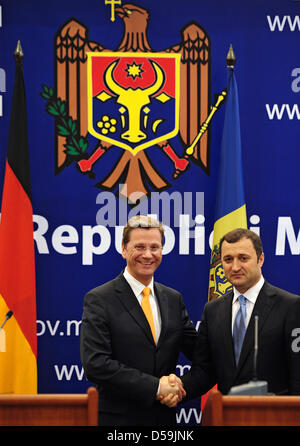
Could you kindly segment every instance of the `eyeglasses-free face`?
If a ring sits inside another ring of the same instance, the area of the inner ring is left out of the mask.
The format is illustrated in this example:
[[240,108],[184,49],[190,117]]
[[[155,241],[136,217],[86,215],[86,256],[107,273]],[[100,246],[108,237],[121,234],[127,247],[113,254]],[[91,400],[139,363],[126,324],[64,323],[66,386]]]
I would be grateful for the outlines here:
[[125,260],[126,258],[128,272],[139,281],[145,285],[149,284],[155,271],[160,264],[162,259],[162,253],[161,236],[160,232],[157,228],[145,229],[140,227],[131,231],[129,241],[126,245],[122,244],[122,255]]
[[258,282],[261,276],[261,268],[264,262],[264,254],[262,253],[258,260],[256,251],[251,240],[247,238],[243,238],[235,243],[229,243],[225,240],[222,245],[221,254],[221,260],[225,275],[228,281],[232,283],[240,293],[244,293]]

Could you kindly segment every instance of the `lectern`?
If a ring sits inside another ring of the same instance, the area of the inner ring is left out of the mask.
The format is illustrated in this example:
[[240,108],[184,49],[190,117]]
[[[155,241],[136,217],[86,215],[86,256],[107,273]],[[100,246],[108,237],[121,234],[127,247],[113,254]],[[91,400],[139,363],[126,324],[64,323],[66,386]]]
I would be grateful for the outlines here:
[[263,396],[236,396],[222,395],[217,389],[213,389],[209,394],[206,404],[203,411],[202,422],[202,426],[300,426],[300,396],[275,396],[271,395]]
[[36,394],[32,395],[22,394],[0,394],[0,426],[98,426],[98,393],[95,387],[90,387],[86,394]]

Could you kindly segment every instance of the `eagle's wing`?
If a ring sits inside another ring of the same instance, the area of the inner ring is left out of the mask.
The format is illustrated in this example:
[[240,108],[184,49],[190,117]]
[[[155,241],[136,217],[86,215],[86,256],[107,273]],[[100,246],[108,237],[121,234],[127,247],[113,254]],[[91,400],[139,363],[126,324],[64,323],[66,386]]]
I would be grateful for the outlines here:
[[[168,52],[176,52],[181,54],[180,87],[180,117],[179,121],[180,131],[180,136],[185,147],[191,146],[190,145],[199,133],[201,126],[209,115],[210,109],[210,41],[208,34],[199,24],[192,22],[184,27],[181,31],[182,37],[182,42],[163,51]],[[203,135],[198,143],[195,147],[192,158],[195,163],[201,166],[203,170],[207,173],[209,172],[208,142],[209,138],[208,130]]]
[[[86,136],[88,129],[87,102],[87,73],[86,64],[87,60],[86,51],[103,51],[103,47],[97,43],[89,41],[88,30],[85,26],[75,19],[71,19],[60,27],[55,36],[55,57],[56,61],[55,70],[55,87],[58,98],[67,103],[67,114],[77,121],[80,135]],[[64,151],[65,137],[57,135],[55,143],[56,145],[56,173],[66,166],[67,157]]]

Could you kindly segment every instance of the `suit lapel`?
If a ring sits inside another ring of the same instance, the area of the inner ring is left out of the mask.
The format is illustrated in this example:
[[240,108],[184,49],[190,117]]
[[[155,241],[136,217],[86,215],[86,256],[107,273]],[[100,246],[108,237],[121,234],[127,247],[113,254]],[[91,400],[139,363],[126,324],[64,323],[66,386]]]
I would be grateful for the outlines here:
[[150,327],[145,315],[139,303],[130,286],[124,277],[122,272],[116,279],[116,286],[115,284],[116,295],[122,304],[135,321],[138,324],[150,341],[154,342]]
[[222,323],[218,325],[220,325],[223,330],[224,349],[226,358],[229,360],[228,366],[235,368],[235,363],[233,343],[232,334],[232,306],[233,292],[231,292],[220,298],[222,303],[220,306],[220,316],[222,319]]
[[276,299],[272,298],[274,294],[272,290],[272,286],[266,282],[265,282],[258,296],[252,312],[251,316],[246,332],[244,341],[241,352],[240,358],[237,369],[237,374],[245,362],[254,345],[254,323],[255,315],[258,315],[258,333],[260,333],[272,308],[275,303]]
[[162,288],[159,283],[154,282],[154,289],[155,295],[157,299],[160,312],[161,320],[161,330],[157,345],[159,346],[160,343],[166,333],[168,325],[168,298],[166,294],[162,289]]

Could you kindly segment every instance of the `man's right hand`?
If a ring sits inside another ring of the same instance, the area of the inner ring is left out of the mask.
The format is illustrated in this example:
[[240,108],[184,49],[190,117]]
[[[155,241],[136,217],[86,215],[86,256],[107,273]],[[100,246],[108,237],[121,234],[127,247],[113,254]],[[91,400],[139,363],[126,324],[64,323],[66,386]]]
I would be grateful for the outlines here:
[[168,376],[163,376],[160,380],[160,390],[159,394],[157,398],[161,403],[166,405],[169,407],[176,407],[178,403],[182,401],[186,394],[181,381],[175,374],[171,374]]

